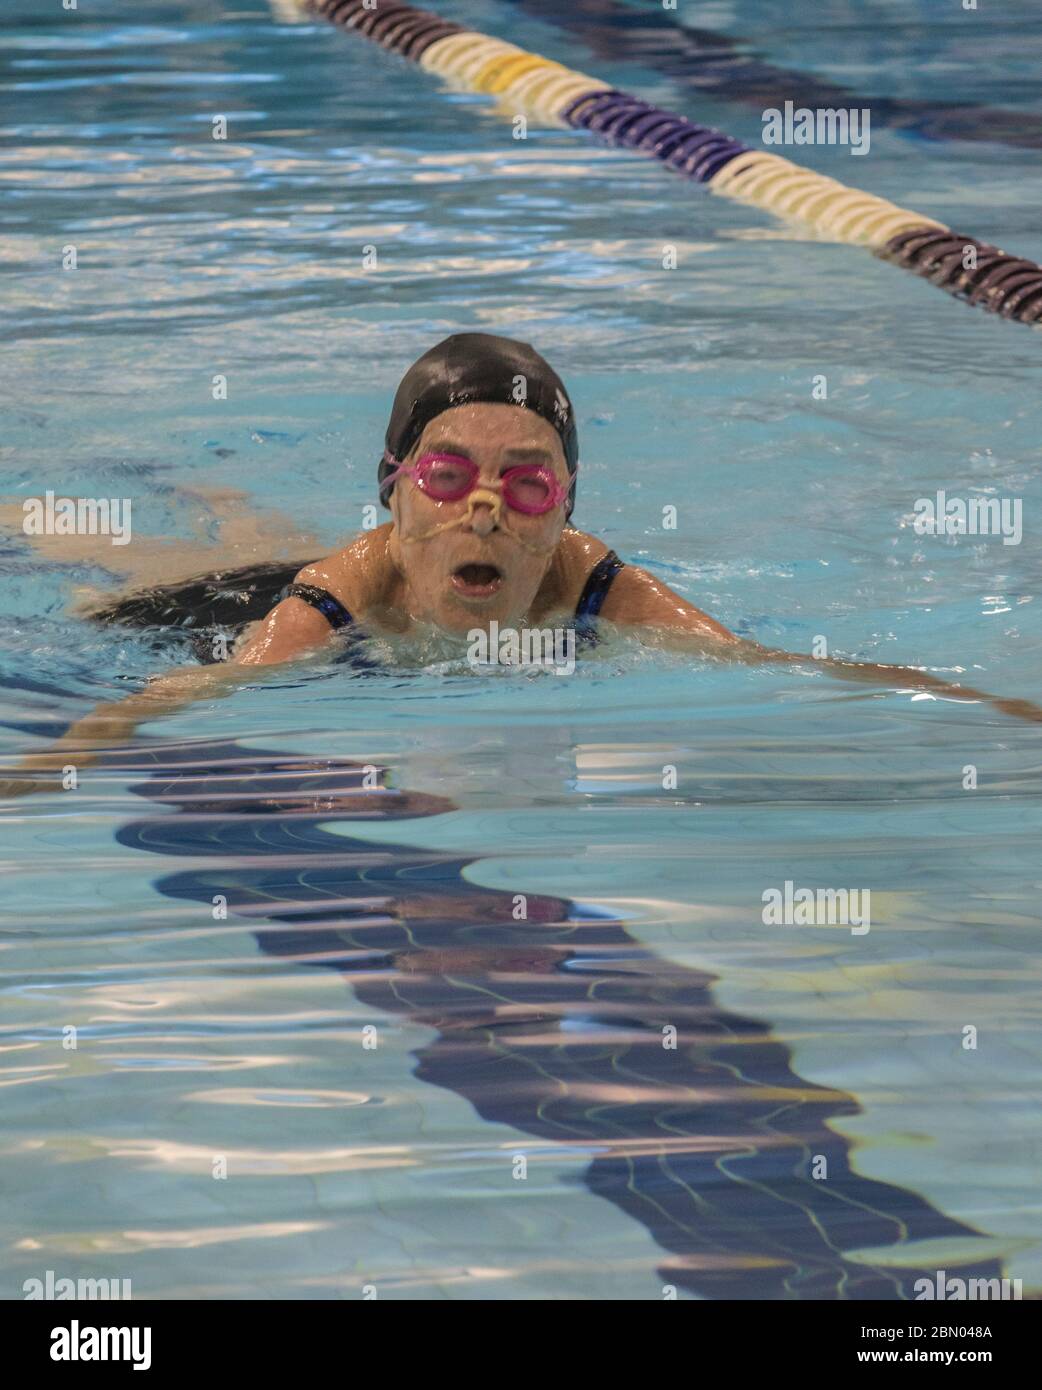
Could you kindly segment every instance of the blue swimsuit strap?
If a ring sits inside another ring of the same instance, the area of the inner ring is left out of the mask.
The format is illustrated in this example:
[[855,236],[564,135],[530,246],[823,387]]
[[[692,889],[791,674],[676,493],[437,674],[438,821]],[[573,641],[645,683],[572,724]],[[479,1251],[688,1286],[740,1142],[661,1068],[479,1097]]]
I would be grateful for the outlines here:
[[319,611],[327,620],[333,629],[339,629],[351,626],[354,621],[347,609],[332,595],[322,588],[306,584],[293,584],[288,586],[281,597],[294,597],[300,599]]
[[587,580],[576,607],[575,615],[578,625],[585,626],[598,615],[617,574],[626,566],[612,549],[595,565]]

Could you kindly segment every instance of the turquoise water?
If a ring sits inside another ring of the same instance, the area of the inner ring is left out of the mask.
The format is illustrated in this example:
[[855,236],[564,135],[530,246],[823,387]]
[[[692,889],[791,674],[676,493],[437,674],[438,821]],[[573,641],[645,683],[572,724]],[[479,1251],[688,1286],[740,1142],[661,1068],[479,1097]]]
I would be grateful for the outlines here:
[[[1042,1289],[1038,858],[1039,730],[986,707],[838,684],[824,674],[734,669],[654,655],[620,640],[566,679],[405,668],[363,679],[319,661],[144,727],[140,747],[83,776],[79,790],[3,804],[1,1295],[44,1273],[131,1279],[135,1296],[522,1298],[799,1297],[909,1296],[907,1271],[996,1269]],[[138,687],[157,661],[144,638],[91,627],[70,606],[146,553],[163,569],[158,537],[222,546],[209,495],[228,491],[239,555],[331,549],[363,524],[391,394],[406,364],[445,333],[471,327],[528,338],[559,366],[578,409],[583,462],[575,520],[740,633],[774,645],[914,664],[1007,696],[1039,696],[1037,333],[985,316],[856,249],[817,243],[583,135],[535,130],[521,143],[487,106],[328,26],[278,24],[267,8],[156,3],[143,21],[113,0],[50,16],[16,0],[2,19],[4,496],[131,496],[135,537],[126,554],[35,552],[8,526],[0,553],[0,756],[15,758],[99,701]],[[974,103],[1042,121],[1031,5],[984,17],[942,4],[821,5],[812,22],[780,27],[775,6],[736,2],[698,15],[776,67],[813,73],[871,97]],[[800,161],[1039,260],[1042,242],[1025,173],[1036,151],[878,128],[868,157],[803,148]],[[698,94],[652,61],[548,21],[541,7],[486,2],[440,10],[753,141],[759,115],[727,89]],[[916,537],[913,502],[937,491],[1023,498],[1025,539]],[[872,889],[872,930],[764,926],[761,893],[784,882]],[[358,765],[385,768],[389,799],[359,803]],[[535,906],[527,926],[510,917],[515,893]],[[209,138],[214,114],[228,117],[228,141]]]

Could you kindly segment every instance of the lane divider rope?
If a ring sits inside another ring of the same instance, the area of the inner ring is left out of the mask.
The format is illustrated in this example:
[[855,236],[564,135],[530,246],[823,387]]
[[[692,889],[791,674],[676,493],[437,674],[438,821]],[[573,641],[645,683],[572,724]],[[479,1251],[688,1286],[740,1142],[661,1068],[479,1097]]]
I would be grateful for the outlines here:
[[953,232],[943,223],[804,168],[780,156],[748,146],[711,127],[702,126],[559,63],[396,0],[297,0],[301,9],[364,35],[462,89],[495,96],[503,108],[558,126],[586,129],[609,143],[645,153],[717,194],[763,209],[835,241],[867,247],[879,257],[919,275],[972,305],[1027,324],[1042,324],[1042,268],[1033,261],[1011,255],[987,243]]

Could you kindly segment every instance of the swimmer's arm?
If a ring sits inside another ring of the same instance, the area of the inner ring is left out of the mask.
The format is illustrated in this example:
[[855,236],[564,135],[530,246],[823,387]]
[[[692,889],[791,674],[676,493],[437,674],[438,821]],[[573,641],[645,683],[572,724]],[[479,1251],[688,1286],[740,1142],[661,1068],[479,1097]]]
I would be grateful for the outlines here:
[[1000,698],[966,685],[956,685],[919,668],[848,660],[841,658],[818,658],[766,647],[739,637],[683,599],[644,570],[628,566],[616,578],[601,610],[604,618],[622,625],[638,627],[658,645],[717,656],[750,664],[776,664],[823,670],[840,679],[876,686],[896,686],[959,700],[987,702],[1004,714],[1032,722],[1042,722],[1042,708],[1029,700]]
[[13,796],[51,789],[53,784],[45,780],[17,777],[10,774],[62,771],[67,765],[79,769],[97,762],[97,750],[119,747],[127,741],[139,724],[168,714],[197,700],[224,694],[233,670],[231,663],[217,666],[185,668],[154,677],[145,688],[121,700],[99,704],[85,716],[71,725],[64,735],[42,751],[26,755],[12,769],[0,769],[0,794]]
[[736,659],[752,664],[785,664],[806,669],[821,668],[837,678],[878,687],[883,686],[928,693],[955,700],[987,703],[1003,714],[1030,722],[1042,723],[1042,707],[1026,699],[999,697],[964,684],[955,684],[934,675],[922,668],[851,660],[842,658],[817,658],[776,649],[765,648],[754,642],[740,641],[734,653]]
[[[24,756],[10,772],[24,773],[59,771],[70,765],[79,768],[95,764],[97,750],[119,747],[128,741],[140,724],[168,715],[199,700],[223,697],[243,678],[243,667],[277,664],[306,654],[327,640],[331,629],[321,614],[299,599],[286,599],[254,627],[227,662],[210,666],[184,668],[153,677],[145,688],[121,700],[100,704],[69,727],[65,734],[45,750]],[[0,769],[0,794],[21,795],[48,789],[51,783],[10,776]]]
[[[281,602],[263,619],[253,625],[240,641],[231,658],[232,663],[242,666],[272,665],[294,659],[317,649],[328,641],[333,631],[328,621],[318,610],[299,598],[287,598]],[[310,578],[299,582],[316,582]]]
[[[283,600],[264,618],[243,635],[232,658],[241,665],[267,665],[293,659],[320,648],[328,641],[334,630],[320,611],[300,598],[292,597]],[[364,612],[371,601],[372,594],[383,583],[388,569],[387,542],[390,524],[360,537],[348,547],[328,560],[305,566],[295,577],[295,583],[315,587],[330,593],[352,613]]]

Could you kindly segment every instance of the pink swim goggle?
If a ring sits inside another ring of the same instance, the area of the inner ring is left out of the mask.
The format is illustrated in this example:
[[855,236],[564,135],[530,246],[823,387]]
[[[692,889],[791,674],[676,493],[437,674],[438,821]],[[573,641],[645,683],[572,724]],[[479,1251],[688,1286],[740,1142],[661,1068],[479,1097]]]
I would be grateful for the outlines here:
[[[409,476],[422,493],[433,501],[446,502],[460,501],[477,488],[501,494],[510,509],[529,516],[545,515],[566,500],[569,489],[559,481],[549,466],[542,464],[524,464],[506,469],[496,482],[481,481],[479,466],[467,457],[446,453],[429,453],[410,465],[401,464],[383,480],[383,487],[388,488],[401,476]],[[385,455],[389,463],[396,463],[395,459]]]

